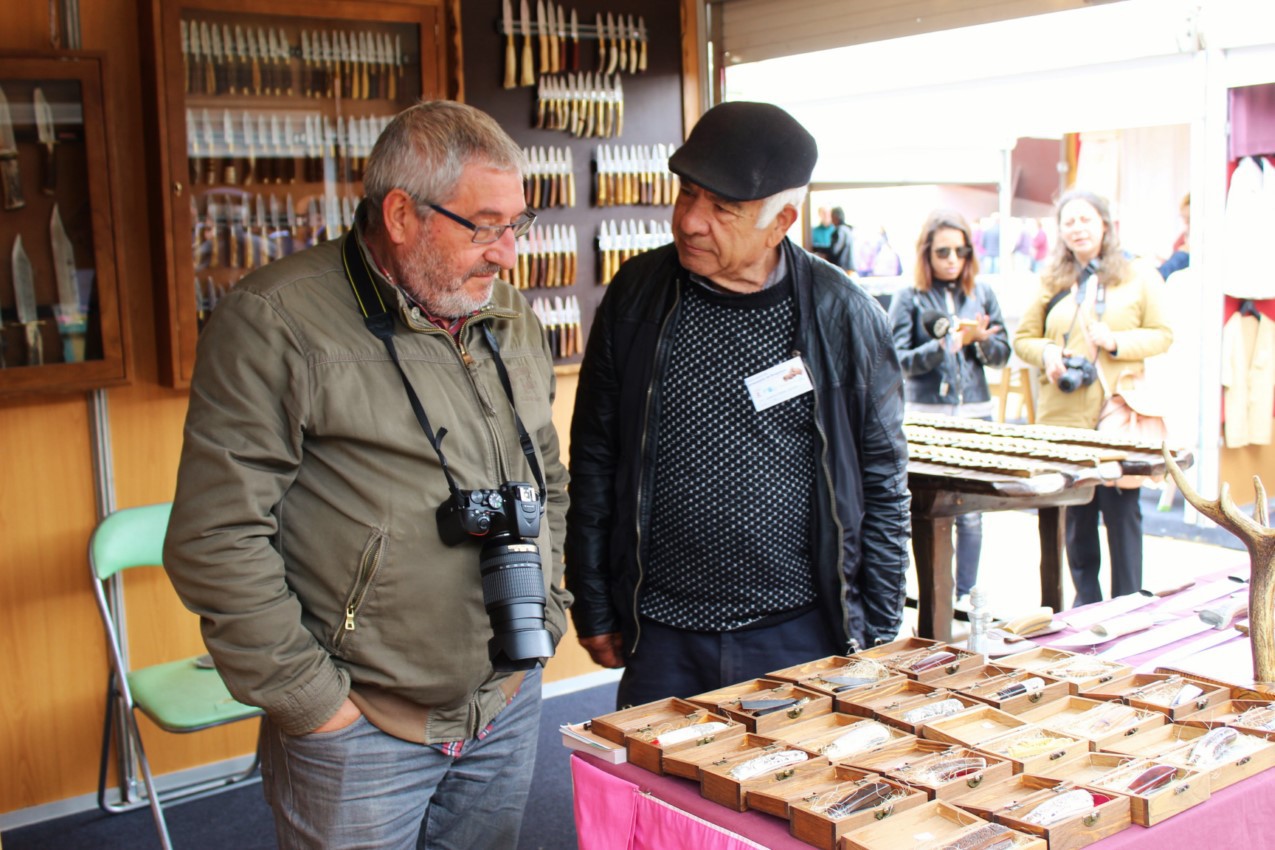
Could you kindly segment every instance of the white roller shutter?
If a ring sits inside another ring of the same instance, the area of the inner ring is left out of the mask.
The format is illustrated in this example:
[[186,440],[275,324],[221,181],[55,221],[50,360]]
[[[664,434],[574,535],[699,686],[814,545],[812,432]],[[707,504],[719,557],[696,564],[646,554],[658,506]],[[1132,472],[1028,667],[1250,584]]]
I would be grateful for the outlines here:
[[728,64],[752,62],[901,37],[1097,5],[1117,0],[726,0],[711,5],[721,17],[723,47]]

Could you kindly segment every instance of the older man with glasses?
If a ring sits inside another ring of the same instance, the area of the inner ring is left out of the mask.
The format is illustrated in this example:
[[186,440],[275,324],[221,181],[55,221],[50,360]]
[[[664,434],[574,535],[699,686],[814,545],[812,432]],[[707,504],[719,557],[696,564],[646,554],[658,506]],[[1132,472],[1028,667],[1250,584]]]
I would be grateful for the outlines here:
[[[369,157],[356,227],[344,237],[281,260],[250,275],[218,305],[199,343],[165,564],[184,603],[201,617],[207,647],[234,697],[266,711],[261,741],[264,786],[282,848],[514,848],[532,775],[540,706],[540,669],[565,630],[569,595],[559,587],[567,496],[551,410],[554,376],[544,333],[523,296],[498,277],[515,263],[515,241],[536,219],[523,203],[523,153],[490,117],[470,107],[440,100],[400,113],[383,133]],[[517,570],[517,593],[499,581]]]

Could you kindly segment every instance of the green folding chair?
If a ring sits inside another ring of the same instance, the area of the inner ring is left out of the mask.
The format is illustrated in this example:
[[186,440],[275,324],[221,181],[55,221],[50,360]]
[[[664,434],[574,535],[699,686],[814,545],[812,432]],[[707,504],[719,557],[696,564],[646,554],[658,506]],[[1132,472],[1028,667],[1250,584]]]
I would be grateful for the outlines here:
[[[208,656],[197,656],[130,670],[124,622],[113,615],[110,597],[120,592],[112,589],[114,576],[132,568],[161,568],[162,548],[172,507],[171,502],[116,511],[101,521],[94,531],[89,544],[89,561],[95,595],[105,628],[112,667],[109,681],[99,777],[98,802],[102,810],[113,813],[131,810],[141,805],[125,775],[133,775],[131,749],[141,770],[146,795],[164,850],[172,848],[162,805],[217,793],[258,775],[256,758],[246,771],[201,780],[159,793],[143,747],[136,711],[141,711],[163,730],[173,733],[193,732],[261,716],[261,710],[237,702],[227,690],[219,674],[206,661]],[[107,800],[107,774],[116,724],[124,739],[119,741],[121,780],[119,801]]]

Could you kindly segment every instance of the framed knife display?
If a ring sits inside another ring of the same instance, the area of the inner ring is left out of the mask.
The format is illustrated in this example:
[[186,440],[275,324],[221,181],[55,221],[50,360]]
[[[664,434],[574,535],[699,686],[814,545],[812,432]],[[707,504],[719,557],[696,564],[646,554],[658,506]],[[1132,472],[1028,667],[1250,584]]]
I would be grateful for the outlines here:
[[158,215],[157,267],[165,271],[158,284],[157,310],[161,380],[174,387],[189,386],[198,334],[220,297],[245,275],[281,257],[344,233],[350,227],[361,191],[362,168],[376,138],[392,116],[421,99],[446,96],[445,0],[373,2],[366,0],[277,0],[268,4],[243,0],[148,0],[143,5],[152,56],[147,72],[155,97],[159,144],[153,185]]
[[5,254],[0,279],[0,398],[82,390],[124,383],[128,380],[127,325],[119,287],[112,222],[117,219],[109,165],[102,60],[100,55],[62,51],[58,55],[0,54],[0,248]]

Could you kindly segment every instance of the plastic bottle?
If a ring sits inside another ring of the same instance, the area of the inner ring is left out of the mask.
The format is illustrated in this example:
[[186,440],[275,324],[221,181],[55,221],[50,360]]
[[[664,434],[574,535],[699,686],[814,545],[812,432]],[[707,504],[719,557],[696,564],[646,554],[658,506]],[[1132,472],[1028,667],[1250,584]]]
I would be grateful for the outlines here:
[[988,630],[990,619],[990,614],[987,608],[986,596],[981,587],[975,586],[970,591],[971,609],[969,616],[970,632],[967,646],[971,652],[986,653],[988,648]]

